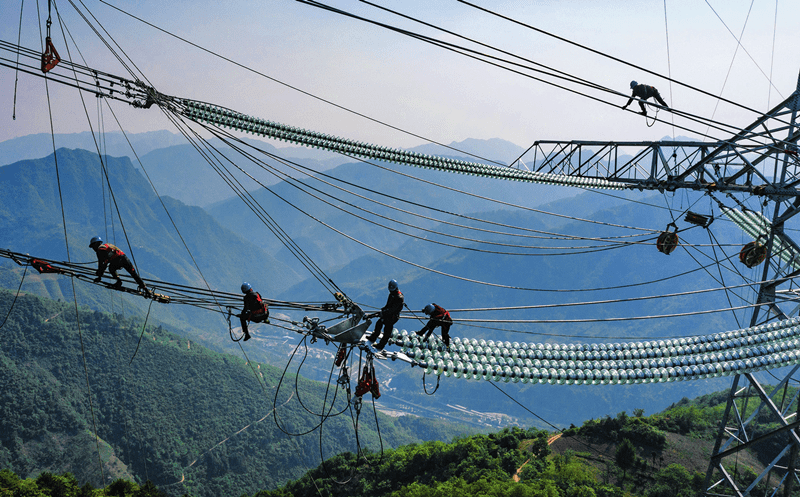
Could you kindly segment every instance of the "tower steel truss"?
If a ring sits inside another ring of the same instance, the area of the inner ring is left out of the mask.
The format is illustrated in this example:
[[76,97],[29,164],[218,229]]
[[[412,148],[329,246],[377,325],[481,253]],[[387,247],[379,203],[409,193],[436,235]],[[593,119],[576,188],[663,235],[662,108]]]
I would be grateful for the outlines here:
[[[800,165],[797,142],[800,134],[797,124],[797,114],[800,107],[800,76],[796,90],[791,96],[728,139],[713,143],[682,141],[641,142],[543,141],[534,142],[532,167],[520,161],[512,166],[546,174],[598,179],[625,184],[630,189],[669,191],[688,189],[699,191],[748,194],[760,196],[772,218],[763,220],[722,205],[723,211],[749,234],[766,245],[767,255],[763,268],[761,283],[749,326],[758,326],[797,315],[798,308],[788,309],[786,297],[798,294],[792,280],[800,275],[796,258],[798,246],[784,231],[784,224],[800,212]],[[767,496],[782,493],[787,496],[800,487],[797,471],[800,445],[798,395],[800,387],[790,396],[788,386],[800,382],[800,364],[796,364],[782,375],[774,387],[766,387],[751,373],[734,376],[706,474],[704,494],[710,496],[734,495],[743,496],[754,495],[755,488],[767,489]],[[754,449],[770,458],[760,473],[738,471],[736,458],[744,449]]]

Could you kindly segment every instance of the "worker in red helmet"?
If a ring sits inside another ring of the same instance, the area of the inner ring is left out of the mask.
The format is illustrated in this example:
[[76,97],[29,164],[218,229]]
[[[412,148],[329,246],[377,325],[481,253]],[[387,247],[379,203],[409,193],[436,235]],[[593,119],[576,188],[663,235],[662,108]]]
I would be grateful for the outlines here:
[[116,273],[120,269],[125,269],[137,283],[139,287],[148,297],[150,293],[143,281],[136,271],[132,263],[123,251],[114,245],[109,243],[104,243],[100,236],[96,236],[91,239],[89,247],[95,251],[98,259],[98,267],[94,281],[99,283],[107,267],[109,272],[116,280],[113,287],[118,288],[122,287],[122,282]]
[[269,324],[269,314],[268,303],[262,299],[259,293],[254,291],[249,283],[243,282],[241,286],[241,290],[244,295],[244,307],[240,316],[240,321],[245,341],[249,340],[251,336],[248,329],[247,322],[250,321],[257,323],[265,323]]
[[377,340],[383,328],[383,334],[380,340],[374,348],[381,350],[386,346],[392,334],[395,323],[399,320],[399,316],[404,304],[404,299],[403,295],[399,290],[397,280],[391,279],[388,284],[389,295],[386,304],[381,310],[379,314],[380,317],[376,323],[374,331],[367,339],[373,343]]
[[645,104],[645,101],[651,97],[666,109],[669,110],[669,108],[661,96],[659,92],[655,87],[638,83],[635,81],[631,81],[630,86],[632,94],[627,103],[621,108],[624,110],[631,104],[634,98],[638,98],[641,111],[640,113],[645,116],[647,115]]
[[442,340],[448,348],[450,344],[449,330],[453,322],[451,317],[448,311],[442,307],[434,303],[431,303],[426,305],[422,312],[430,317],[429,321],[421,330],[415,333],[419,336],[425,335],[425,340],[429,337],[433,331],[437,326],[441,326],[442,336]]

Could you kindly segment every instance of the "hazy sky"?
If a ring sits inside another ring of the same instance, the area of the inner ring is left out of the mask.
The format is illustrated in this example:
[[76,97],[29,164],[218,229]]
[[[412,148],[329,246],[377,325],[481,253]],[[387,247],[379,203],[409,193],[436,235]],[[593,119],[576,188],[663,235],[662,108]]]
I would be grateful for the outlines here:
[[[672,126],[660,123],[648,129],[642,117],[372,25],[289,0],[215,2],[204,1],[107,0],[111,4],[215,52],[321,98],[424,137],[446,143],[472,138],[503,138],[524,147],[539,139],[650,140],[673,134]],[[722,96],[762,111],[789,95],[797,85],[800,56],[796,47],[800,21],[800,2],[726,0],[648,1],[474,1],[478,5],[643,67],[718,95],[732,67]],[[72,0],[90,10],[147,77],[163,93],[216,103],[253,115],[322,132],[390,146],[411,147],[425,141],[382,126],[207,54],[141,23],[97,0]],[[631,78],[658,87],[669,105],[711,118],[716,100],[455,1],[375,0],[380,5],[626,94]],[[50,130],[43,79],[20,74],[15,121],[11,119],[15,71],[0,66],[0,140]],[[122,76],[129,76],[88,29],[67,0],[56,3],[88,66]],[[76,132],[90,129],[75,90],[49,86],[56,132]],[[467,43],[356,0],[331,1],[338,8],[458,44]],[[134,132],[171,128],[157,108],[141,110],[113,103],[127,131]],[[17,43],[21,1],[5,0],[0,3],[0,39]],[[24,2],[21,44],[38,50],[41,42],[34,1]],[[744,127],[755,115],[723,103],[716,111],[716,119]],[[53,37],[58,50],[66,58],[62,36],[53,23]],[[593,93],[621,107],[626,98]],[[97,99],[88,97],[89,115],[97,119]],[[704,133],[704,127],[684,121],[675,121]],[[106,112],[105,129],[117,128]],[[738,53],[736,39],[747,22]],[[47,2],[40,0],[43,24]],[[774,90],[762,72],[773,76]]]

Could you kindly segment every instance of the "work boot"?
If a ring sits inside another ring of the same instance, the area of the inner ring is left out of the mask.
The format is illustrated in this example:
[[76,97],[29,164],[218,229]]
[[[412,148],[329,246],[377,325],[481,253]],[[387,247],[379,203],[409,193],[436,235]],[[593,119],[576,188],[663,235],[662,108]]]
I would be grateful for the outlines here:
[[248,331],[245,331],[244,334],[244,341],[247,341],[251,339],[251,336]]
[[117,289],[122,287],[122,285],[123,283],[121,279],[117,279],[117,280],[112,286],[112,287]]

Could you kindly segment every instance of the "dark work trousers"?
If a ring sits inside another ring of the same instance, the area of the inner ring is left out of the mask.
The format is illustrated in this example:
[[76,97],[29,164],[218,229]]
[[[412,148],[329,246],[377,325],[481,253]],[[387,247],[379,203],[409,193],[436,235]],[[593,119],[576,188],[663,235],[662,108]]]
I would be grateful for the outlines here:
[[248,334],[249,332],[247,322],[251,321],[255,323],[259,323],[263,322],[267,320],[269,316],[269,311],[265,314],[251,314],[250,319],[246,318],[242,315],[240,317],[240,321],[243,333]]
[[368,338],[368,340],[374,343],[377,339],[382,329],[383,329],[383,335],[379,343],[375,344],[377,349],[382,350],[386,345],[391,337],[394,326],[398,320],[385,320],[381,317],[376,323],[374,331]]
[[109,272],[115,279],[120,280],[116,272],[120,269],[125,269],[133,278],[141,288],[146,288],[145,284],[126,255],[122,255],[117,257],[116,257],[109,262],[108,268]]

